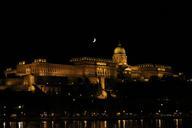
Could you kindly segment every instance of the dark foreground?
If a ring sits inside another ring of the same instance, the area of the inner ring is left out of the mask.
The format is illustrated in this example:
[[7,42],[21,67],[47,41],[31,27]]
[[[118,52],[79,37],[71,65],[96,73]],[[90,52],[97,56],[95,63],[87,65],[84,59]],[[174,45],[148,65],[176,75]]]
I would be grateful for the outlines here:
[[65,86],[64,91],[57,94],[44,94],[40,92],[35,93],[23,92],[16,92],[8,91],[0,92],[0,127],[7,128],[9,127],[14,128],[76,128],[127,128],[125,127],[132,128],[192,128],[192,104],[191,100],[192,94],[192,84],[175,82],[168,83],[158,82],[147,83],[147,84],[134,83],[123,85],[118,85],[113,87],[111,92],[109,88],[108,94],[108,98],[104,100],[97,99],[93,96],[95,92],[98,92],[98,89],[87,86],[82,87],[74,85],[74,87]]
[[5,128],[72,128],[137,128],[181,128],[185,127],[188,128],[192,127],[192,112],[190,98],[184,97],[176,98],[168,96],[156,97],[137,97],[139,96],[131,97],[115,97],[117,98],[110,97],[105,100],[99,100],[93,97],[89,97],[89,98],[81,96],[80,97],[76,96],[52,95],[37,94],[22,92],[16,93],[8,93],[1,95],[0,114],[0,127]]

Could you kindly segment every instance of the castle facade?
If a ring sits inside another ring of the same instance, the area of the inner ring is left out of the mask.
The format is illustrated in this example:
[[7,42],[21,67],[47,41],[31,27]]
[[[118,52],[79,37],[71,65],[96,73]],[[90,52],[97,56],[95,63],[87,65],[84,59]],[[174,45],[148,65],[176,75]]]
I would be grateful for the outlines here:
[[[8,86],[21,85],[29,91],[33,91],[35,90],[34,86],[37,82],[39,77],[59,77],[78,78],[85,77],[89,79],[92,84],[100,84],[102,91],[101,96],[106,98],[105,83],[105,78],[113,78],[118,79],[120,72],[126,77],[137,80],[143,81],[147,81],[153,76],[160,78],[170,75],[174,75],[170,66],[161,65],[157,64],[151,64],[129,65],[128,63],[128,59],[126,54],[126,50],[119,44],[114,50],[112,57],[112,59],[104,59],[100,58],[88,57],[72,58],[70,61],[71,64],[56,64],[50,63],[45,59],[36,59],[31,63],[27,63],[24,61],[19,62],[15,69],[9,68],[5,71],[6,80],[5,84]],[[41,85],[42,91],[47,92],[48,88],[45,83]]]

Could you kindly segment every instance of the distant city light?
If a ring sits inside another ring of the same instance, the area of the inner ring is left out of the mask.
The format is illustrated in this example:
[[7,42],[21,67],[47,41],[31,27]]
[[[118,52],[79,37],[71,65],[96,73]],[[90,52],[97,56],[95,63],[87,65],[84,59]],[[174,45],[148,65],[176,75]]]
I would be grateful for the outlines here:
[[6,122],[3,122],[3,128],[6,128]]

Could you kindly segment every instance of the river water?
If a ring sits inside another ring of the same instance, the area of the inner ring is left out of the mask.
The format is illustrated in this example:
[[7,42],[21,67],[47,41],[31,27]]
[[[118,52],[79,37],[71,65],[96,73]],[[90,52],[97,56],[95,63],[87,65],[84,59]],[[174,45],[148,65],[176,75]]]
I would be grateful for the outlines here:
[[130,120],[88,120],[90,121],[84,120],[63,120],[57,121],[49,120],[29,121],[5,121],[1,122],[1,128],[192,128],[192,120],[186,119],[136,119],[138,120],[133,119],[129,119]]

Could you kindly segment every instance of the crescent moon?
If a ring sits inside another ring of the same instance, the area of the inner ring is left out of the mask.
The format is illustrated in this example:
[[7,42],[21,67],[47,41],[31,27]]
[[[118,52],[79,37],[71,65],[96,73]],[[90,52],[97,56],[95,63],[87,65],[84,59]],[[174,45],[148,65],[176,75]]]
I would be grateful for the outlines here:
[[96,41],[96,38],[94,38],[93,43],[97,42]]

